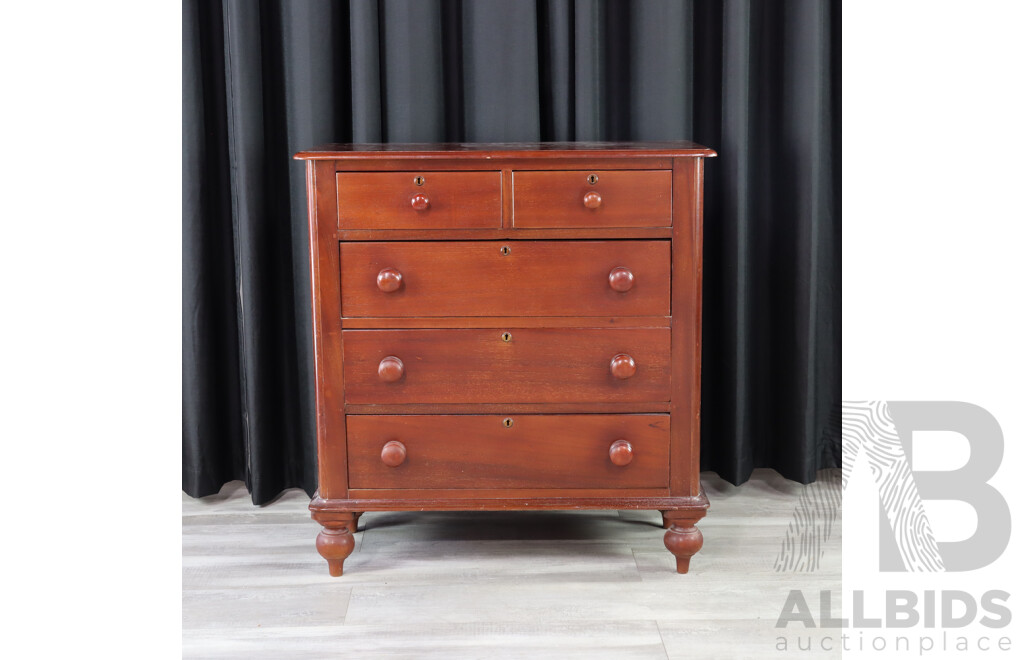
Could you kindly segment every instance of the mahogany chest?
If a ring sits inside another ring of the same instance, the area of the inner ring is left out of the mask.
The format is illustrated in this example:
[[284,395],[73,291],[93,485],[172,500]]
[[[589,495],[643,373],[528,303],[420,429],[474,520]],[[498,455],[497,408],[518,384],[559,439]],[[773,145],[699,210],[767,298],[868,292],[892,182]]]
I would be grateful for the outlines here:
[[353,549],[357,520],[364,511],[604,509],[653,509],[663,513],[666,545],[684,574],[703,540],[695,525],[709,506],[699,480],[702,187],[703,161],[715,152],[690,142],[604,143],[329,145],[295,155],[307,166],[319,472],[319,490],[309,507],[322,528],[315,545],[336,577]]

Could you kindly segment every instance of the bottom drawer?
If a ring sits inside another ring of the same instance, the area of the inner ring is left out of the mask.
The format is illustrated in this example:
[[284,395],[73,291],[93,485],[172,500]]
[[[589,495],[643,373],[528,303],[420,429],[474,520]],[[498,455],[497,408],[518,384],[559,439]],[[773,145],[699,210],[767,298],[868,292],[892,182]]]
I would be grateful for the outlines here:
[[581,488],[661,488],[669,486],[669,414],[589,415],[391,415],[387,416],[353,415],[347,417],[349,484],[351,488],[378,489]]

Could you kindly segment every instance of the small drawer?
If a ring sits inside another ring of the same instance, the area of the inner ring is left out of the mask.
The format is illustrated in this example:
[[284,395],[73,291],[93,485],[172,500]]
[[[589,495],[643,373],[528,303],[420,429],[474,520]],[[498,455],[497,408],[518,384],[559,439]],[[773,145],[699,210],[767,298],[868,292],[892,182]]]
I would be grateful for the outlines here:
[[337,174],[338,212],[338,228],[343,229],[413,229],[436,228],[499,228],[501,224],[501,173],[497,171],[479,172],[341,172]]
[[349,482],[351,488],[386,489],[580,488],[610,489],[623,488],[662,488],[668,486],[670,415],[464,415],[348,416],[347,425]]
[[630,170],[582,171],[514,171],[513,176],[513,226],[519,228],[667,227],[672,225],[671,192],[671,170]]
[[470,403],[551,403],[668,402],[670,393],[670,328],[517,328],[474,329],[343,330],[345,401],[352,404]]
[[349,317],[546,316],[669,316],[670,308],[671,257],[669,240],[652,241],[361,242],[340,244],[342,316]]

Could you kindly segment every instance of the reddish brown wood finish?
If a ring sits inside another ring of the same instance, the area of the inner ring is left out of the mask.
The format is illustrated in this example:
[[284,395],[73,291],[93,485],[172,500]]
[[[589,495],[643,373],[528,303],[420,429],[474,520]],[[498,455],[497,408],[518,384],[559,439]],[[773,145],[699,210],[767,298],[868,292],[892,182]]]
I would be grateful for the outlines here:
[[[513,176],[513,226],[519,228],[668,226],[672,224],[671,170],[640,171],[636,170],[605,171],[601,170],[582,170],[578,171],[514,171]],[[596,177],[595,183],[590,183],[588,178]]]
[[378,274],[376,280],[378,289],[385,293],[391,293],[397,291],[401,286],[403,278],[402,274],[398,270],[391,268],[384,268]]
[[635,282],[635,275],[631,269],[624,267],[615,267],[609,274],[608,278],[610,287],[615,291],[622,293],[631,290]]
[[354,542],[353,533],[356,529],[355,515],[350,511],[313,510],[313,516],[323,527],[316,540],[316,547],[319,553],[328,563],[330,576],[339,577],[343,574],[343,562],[352,552],[354,548]]
[[[407,330],[344,330],[346,399],[349,404],[646,402],[667,401],[669,393],[669,351],[670,333],[668,329],[565,329],[507,328],[502,331],[495,329]],[[382,359],[396,357],[406,366],[400,380],[386,381],[379,375]],[[628,351],[628,358],[619,358],[620,372],[609,366],[613,358]],[[618,375],[630,370],[628,361],[632,361],[633,376]],[[512,334],[509,342],[502,339],[504,331]]]
[[[420,155],[414,157],[387,159],[355,158],[334,160],[337,171],[354,172],[415,172],[419,170],[462,172],[490,170],[493,165],[496,171],[510,171],[549,170],[577,171],[591,168],[595,163],[594,159],[567,156],[558,159],[556,163],[552,163],[551,157],[532,157],[524,156],[502,160],[485,160],[461,159],[448,154]],[[634,155],[611,158],[601,161],[602,170],[667,170],[672,168],[672,157],[652,158],[639,158]],[[511,177],[502,181],[511,190]],[[511,201],[511,192],[507,196],[503,195],[503,201]],[[511,227],[510,221],[503,226]]]
[[623,439],[619,439],[612,443],[609,449],[609,458],[614,465],[622,467],[628,465],[632,462],[634,454],[633,445],[629,440]]
[[[354,488],[445,489],[470,488],[664,488],[668,485],[669,415],[613,415],[423,416],[397,416],[349,416],[348,427],[350,486]],[[397,467],[383,461],[382,448],[399,441],[404,447]],[[632,462],[616,463],[609,456],[611,446],[620,451],[622,438],[628,438]]]
[[553,403],[549,402],[533,403],[452,403],[428,404],[345,404],[344,409],[349,415],[360,414],[472,414],[476,413],[499,414],[531,414],[608,413],[639,413],[670,412],[671,407],[670,402],[655,402]]
[[378,364],[377,374],[380,381],[387,383],[393,383],[398,381],[404,376],[404,364],[401,359],[394,356],[385,356]]
[[673,190],[676,219],[674,224],[672,292],[674,312],[672,334],[672,393],[673,417],[681,422],[673,426],[672,487],[675,493],[696,495],[699,488],[701,328],[702,232],[702,160],[688,159],[676,159],[673,168]]
[[663,517],[667,530],[664,537],[665,547],[677,558],[677,573],[684,574],[688,572],[691,557],[701,549],[703,544],[703,535],[694,525],[706,514],[706,509],[674,511],[665,512]]
[[632,356],[621,352],[613,357],[610,364],[610,371],[613,376],[618,379],[623,380],[631,378],[636,374],[637,368],[636,362]]
[[411,205],[414,210],[419,211],[424,211],[430,208],[430,203],[429,198],[424,194],[418,193],[411,196]]
[[356,229],[335,231],[335,238],[341,241],[357,242],[376,241],[436,241],[442,238],[447,241],[462,240],[555,240],[582,239],[603,240],[638,239],[672,239],[671,227],[588,228],[570,229],[517,229],[508,227],[500,229],[456,229],[374,230]]
[[351,317],[342,319],[342,326],[347,329],[372,329],[387,328],[394,329],[417,328],[503,328],[512,326],[545,328],[554,327],[610,327],[629,328],[633,327],[646,328],[669,327],[671,318],[667,316],[609,317],[540,317],[522,316],[514,317],[502,316],[480,317],[417,317]]
[[656,159],[668,157],[712,157],[717,154],[710,148],[688,141],[642,142],[581,142],[463,143],[332,143],[295,154],[295,159],[343,161],[363,161],[379,167],[381,163],[408,160],[457,160],[468,166],[485,162],[512,160],[518,166],[521,159],[538,160],[546,164],[548,169],[572,169],[564,162],[586,158],[592,166],[599,167],[610,159],[627,158],[640,165]]
[[337,243],[332,235],[337,217],[334,163],[327,161],[308,161],[307,166],[307,191],[309,211],[311,290],[315,369],[319,495],[326,499],[347,497],[347,468],[343,393],[344,389],[342,335],[340,319],[340,280],[335,274],[339,269]]
[[564,143],[501,145],[332,145],[296,156],[307,161],[320,489],[309,508],[323,528],[316,545],[336,576],[353,548],[358,515],[366,510],[653,509],[664,512],[666,546],[677,558],[677,571],[685,572],[703,540],[695,525],[709,506],[699,482],[702,162],[715,152],[691,142],[664,143]]
[[[394,468],[405,462],[407,455],[407,447],[400,441],[393,440],[385,443],[380,454],[380,460],[386,466]],[[357,418],[350,418],[351,421]]]
[[[345,243],[341,244],[342,314],[347,317],[598,316],[667,316],[670,312],[671,247],[669,241],[456,241],[440,243],[410,242]],[[400,273],[401,286],[383,293],[380,286],[381,272]],[[616,274],[615,281],[620,287],[627,278],[630,286],[620,291],[610,284],[612,270],[628,268],[629,275]]]
[[502,489],[446,491],[442,489],[417,490],[411,489],[352,489],[350,498],[326,500],[315,495],[310,505],[311,511],[384,511],[457,510],[472,511],[605,509],[610,510],[654,510],[677,511],[703,515],[709,506],[703,489],[697,497],[683,497],[669,494],[667,489],[546,489],[540,492],[536,489]]
[[501,173],[497,171],[475,172],[451,172],[420,171],[416,172],[342,172],[337,174],[338,229],[412,229],[457,227],[468,228],[497,228],[501,226]]

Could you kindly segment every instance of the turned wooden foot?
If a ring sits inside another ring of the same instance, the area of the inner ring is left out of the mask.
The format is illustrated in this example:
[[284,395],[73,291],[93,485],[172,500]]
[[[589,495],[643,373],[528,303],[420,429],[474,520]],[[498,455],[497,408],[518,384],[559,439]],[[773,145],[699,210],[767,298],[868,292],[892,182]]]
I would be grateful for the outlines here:
[[665,546],[676,558],[677,572],[681,574],[687,573],[689,569],[690,558],[700,550],[703,544],[703,537],[701,532],[696,528],[695,524],[704,514],[702,510],[697,516],[693,512],[681,511],[668,511],[663,514],[668,527],[664,537]]
[[355,528],[355,516],[351,513],[320,513],[314,518],[323,525],[323,529],[318,535],[316,541],[316,547],[320,555],[327,560],[331,576],[338,577],[342,575],[344,560],[352,553],[355,543],[352,532]]
[[668,529],[670,525],[671,524],[666,516],[667,513],[670,513],[667,511],[659,511],[662,515],[663,521],[663,527],[664,529]]
[[358,531],[358,522],[363,513],[364,512],[353,512],[352,532],[355,533]]

